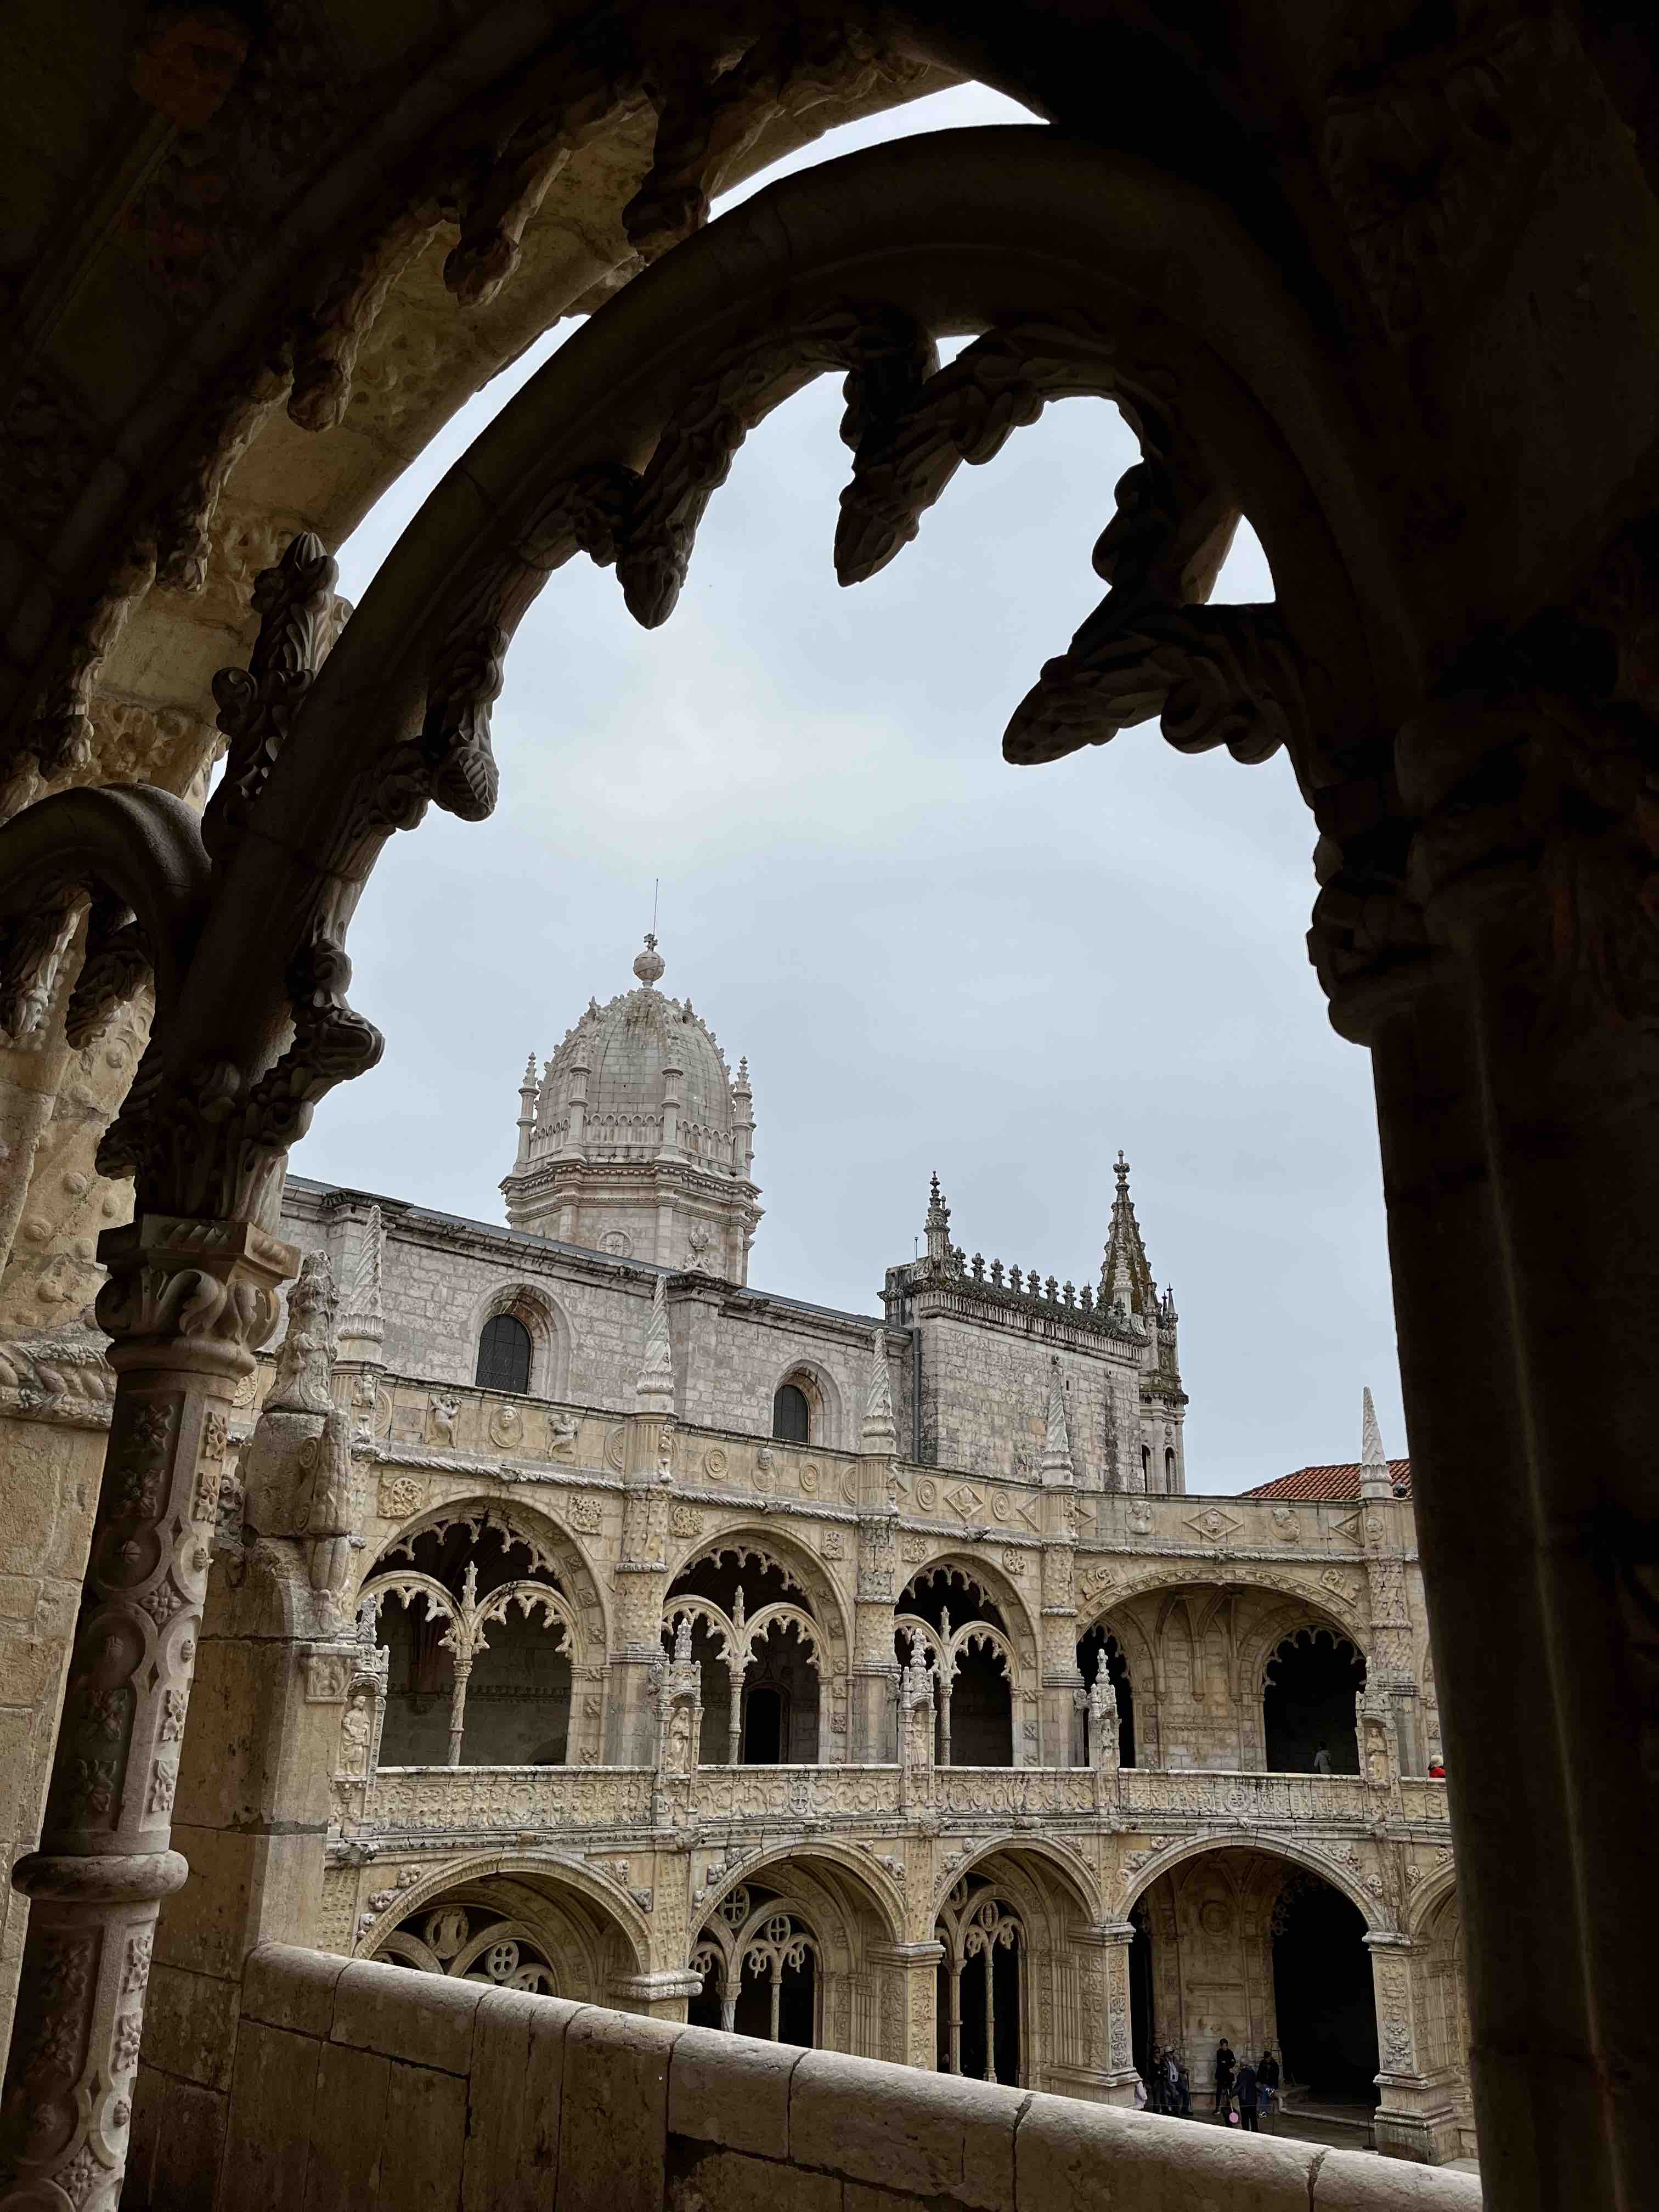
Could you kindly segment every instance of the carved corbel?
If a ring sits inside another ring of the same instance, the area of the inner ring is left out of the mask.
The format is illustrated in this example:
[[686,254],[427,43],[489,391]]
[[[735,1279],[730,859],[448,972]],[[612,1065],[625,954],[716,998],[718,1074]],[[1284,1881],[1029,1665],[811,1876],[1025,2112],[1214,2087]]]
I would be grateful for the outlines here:
[[203,840],[218,866],[228,863],[331,642],[337,566],[314,532],[302,532],[292,540],[276,565],[258,573],[252,596],[252,608],[260,617],[259,632],[246,669],[222,668],[212,679],[219,729],[229,741],[224,775],[203,817]]

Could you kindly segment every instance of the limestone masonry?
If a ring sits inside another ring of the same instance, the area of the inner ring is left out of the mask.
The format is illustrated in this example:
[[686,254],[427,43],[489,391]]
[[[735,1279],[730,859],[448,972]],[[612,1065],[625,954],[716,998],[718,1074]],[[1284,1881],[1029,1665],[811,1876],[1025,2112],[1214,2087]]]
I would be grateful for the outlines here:
[[[1121,1157],[1097,1279],[1082,1285],[963,1250],[936,1177],[920,1258],[887,1269],[879,1316],[830,1310],[748,1283],[748,1247],[758,1214],[752,1093],[690,1006],[660,994],[663,958],[648,939],[629,992],[589,1008],[541,1073],[526,1069],[503,1229],[290,1176],[280,1232],[304,1255],[277,1347],[242,1388],[228,1435],[195,1711],[240,1650],[276,1680],[286,1640],[329,1828],[314,1940],[349,1956],[1121,2104],[1157,2046],[1180,2049],[1202,2105],[1221,2036],[1242,2054],[1273,2044],[1297,2094],[1375,2112],[1377,2147],[1429,2162],[1472,2150],[1458,1914],[1407,1469],[1386,1462],[1368,1404],[1364,1463],[1308,1473],[1315,1496],[1210,1498],[1188,1495],[1176,1310],[1154,1280]],[[181,1768],[174,1821],[193,1862],[234,1820],[206,1720]],[[272,1595],[270,1537],[287,1528],[309,1549],[309,1585]]]

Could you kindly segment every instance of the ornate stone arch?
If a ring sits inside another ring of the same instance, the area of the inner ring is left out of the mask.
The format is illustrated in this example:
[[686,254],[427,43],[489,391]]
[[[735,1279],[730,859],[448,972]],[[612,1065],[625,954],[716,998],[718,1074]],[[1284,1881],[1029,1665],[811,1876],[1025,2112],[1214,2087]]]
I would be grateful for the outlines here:
[[384,1954],[389,1939],[408,1919],[454,1895],[495,1882],[511,1883],[511,1891],[503,1891],[503,1916],[535,1920],[534,1904],[526,1910],[525,1891],[540,1887],[556,1908],[561,1891],[582,1902],[596,1924],[584,1929],[599,1988],[596,1993],[604,2002],[604,1968],[595,1934],[609,1932],[619,1939],[635,1973],[646,1974],[651,1968],[649,1926],[638,1905],[622,1886],[587,1863],[551,1851],[473,1854],[449,1860],[392,1896],[371,1927],[358,1936],[355,1955],[371,1958]]
[[902,1602],[903,1593],[918,1579],[939,1572],[975,1583],[1001,1613],[1019,1662],[1021,1684],[1029,1687],[1042,1646],[1037,1625],[1030,1601],[1009,1575],[975,1549],[946,1545],[918,1564],[906,1563],[905,1576],[896,1602]]
[[819,1859],[839,1870],[877,1915],[884,1942],[897,1943],[903,1940],[906,1925],[905,1899],[895,1880],[872,1853],[862,1851],[853,1844],[828,1837],[816,1837],[805,1846],[799,1840],[762,1850],[728,1868],[695,1904],[691,1917],[698,1928],[734,1889],[764,1881],[769,1869]]
[[520,1499],[472,1496],[427,1508],[389,1534],[361,1578],[360,1587],[394,1562],[398,1550],[428,1530],[463,1522],[492,1523],[526,1543],[559,1581],[580,1624],[584,1663],[602,1664],[611,1646],[611,1626],[604,1583],[593,1567],[580,1540],[545,1510]]
[[574,1337],[571,1325],[558,1300],[542,1283],[522,1279],[496,1285],[475,1301],[466,1328],[465,1344],[466,1372],[457,1379],[469,1385],[473,1384],[479,1336],[488,1321],[508,1314],[520,1322],[529,1332],[532,1349],[527,1396],[560,1401],[568,1398]]
[[778,1567],[810,1600],[810,1607],[830,1647],[823,1656],[826,1673],[837,1675],[846,1671],[851,1650],[851,1625],[845,1601],[832,1576],[804,1541],[775,1524],[757,1528],[750,1517],[735,1512],[728,1521],[701,1534],[670,1562],[668,1586],[704,1558],[732,1550],[748,1553]]
[[1393,1932],[1393,1924],[1381,1900],[1369,1893],[1355,1869],[1277,1831],[1230,1826],[1206,1829],[1200,1837],[1178,1838],[1153,1851],[1139,1865],[1124,1869],[1128,1881],[1115,1917],[1126,1921],[1135,1905],[1161,1876],[1189,1860],[1213,1851],[1237,1849],[1276,1856],[1320,1876],[1356,1906],[1364,1918],[1367,1932]]
[[830,1449],[857,1449],[857,1439],[848,1435],[843,1391],[830,1368],[820,1358],[806,1354],[793,1357],[775,1372],[768,1392],[763,1413],[767,1436],[771,1434],[773,1399],[785,1384],[793,1384],[802,1390],[809,1407],[809,1447]]
[[1420,1942],[1428,1935],[1436,1918],[1449,1899],[1455,1897],[1457,1887],[1455,1863],[1449,1861],[1425,1875],[1410,1898],[1404,1931]]
[[1369,1638],[1341,1620],[1324,1601],[1309,1596],[1295,1596],[1255,1626],[1247,1638],[1241,1639],[1235,1656],[1235,1688],[1241,1697],[1259,1699],[1266,1688],[1267,1667],[1279,1645],[1304,1627],[1316,1633],[1325,1632],[1351,1644],[1370,1669]]
[[[1083,1856],[1063,1839],[1011,1830],[975,1844],[969,1856],[951,1866],[935,1881],[931,1908],[935,1917],[954,1887],[996,1856],[1015,1861],[1025,1856],[1042,1863],[1058,1880],[1071,1905],[1087,1924],[1097,1924],[1105,1917],[1098,1879]],[[1044,1898],[1044,1912],[1052,1915],[1052,1899]]]

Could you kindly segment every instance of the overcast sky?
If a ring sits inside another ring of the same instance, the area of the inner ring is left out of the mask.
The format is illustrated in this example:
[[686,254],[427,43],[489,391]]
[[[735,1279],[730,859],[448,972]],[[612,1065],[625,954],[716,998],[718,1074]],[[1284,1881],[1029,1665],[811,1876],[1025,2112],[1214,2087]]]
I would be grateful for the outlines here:
[[[751,1255],[755,1285],[843,1308],[875,1312],[884,1267],[911,1256],[936,1169],[963,1249],[1080,1283],[1097,1278],[1121,1146],[1154,1273],[1179,1303],[1190,1491],[1231,1492],[1304,1463],[1358,1455],[1361,1385],[1374,1389],[1389,1451],[1404,1452],[1368,1058],[1334,1037],[1305,954],[1313,830],[1283,758],[1249,769],[1218,754],[1183,760],[1148,726],[1048,768],[1012,769],[999,751],[1006,715],[1101,593],[1088,558],[1135,446],[1114,409],[1081,399],[1052,406],[985,469],[962,470],[910,548],[872,583],[840,590],[830,562],[837,498],[848,471],[837,380],[822,380],[752,434],[704,520],[678,611],[654,634],[631,623],[612,573],[578,561],[557,574],[519,629],[494,723],[502,796],[493,820],[467,826],[439,813],[388,846],[352,928],[353,1002],[387,1035],[380,1067],[330,1096],[293,1161],[296,1171],[498,1223],[526,1053],[550,1054],[586,1002],[627,988],[659,877],[665,992],[691,998],[728,1054],[750,1059],[764,1218]],[[342,589],[355,600],[432,485],[565,335],[564,323],[461,411],[342,550]],[[925,128],[1024,118],[1008,101],[975,88],[942,95],[832,139],[833,153]],[[1261,550],[1244,532],[1217,596],[1271,597]]]

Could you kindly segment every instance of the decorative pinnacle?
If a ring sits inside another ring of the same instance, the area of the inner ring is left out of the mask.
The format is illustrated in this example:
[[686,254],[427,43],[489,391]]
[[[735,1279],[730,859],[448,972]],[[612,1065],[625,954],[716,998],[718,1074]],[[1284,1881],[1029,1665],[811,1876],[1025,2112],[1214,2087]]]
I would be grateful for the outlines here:
[[521,1089],[526,1090],[535,1089],[537,1082],[537,1054],[532,1050],[528,1056],[525,1075]]
[[1370,1391],[1367,1386],[1363,1392],[1362,1455],[1360,1476],[1360,1495],[1362,1501],[1390,1499],[1393,1494],[1391,1470],[1384,1453],[1380,1430]]
[[1120,1189],[1126,1194],[1130,1171],[1130,1168],[1124,1153],[1120,1147],[1114,1170]]
[[665,963],[657,948],[658,939],[654,930],[645,933],[643,950],[636,955],[633,963],[633,972],[641,982],[647,988],[653,987],[665,972]]

